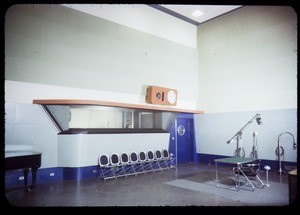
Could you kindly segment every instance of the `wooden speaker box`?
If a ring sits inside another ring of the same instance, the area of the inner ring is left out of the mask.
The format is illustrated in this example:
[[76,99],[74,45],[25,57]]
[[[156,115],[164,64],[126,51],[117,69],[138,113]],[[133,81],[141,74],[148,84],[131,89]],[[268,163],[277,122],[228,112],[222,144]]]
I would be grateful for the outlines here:
[[156,86],[149,86],[147,89],[146,102],[151,104],[155,104],[164,105],[173,106],[177,105],[177,90],[173,89]]

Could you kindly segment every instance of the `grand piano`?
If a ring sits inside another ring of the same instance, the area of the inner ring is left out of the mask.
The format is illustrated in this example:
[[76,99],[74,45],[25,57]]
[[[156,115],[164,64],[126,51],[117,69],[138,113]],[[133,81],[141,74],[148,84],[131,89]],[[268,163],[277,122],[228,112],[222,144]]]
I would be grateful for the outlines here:
[[[35,188],[36,184],[36,180],[37,172],[38,169],[41,165],[41,157],[42,153],[38,152],[30,151],[14,151],[12,152],[6,152],[5,155],[5,171],[12,170],[23,169],[24,179],[24,185],[26,190],[29,191],[31,189]],[[28,175],[29,169],[31,169],[32,175],[32,184],[28,186]]]

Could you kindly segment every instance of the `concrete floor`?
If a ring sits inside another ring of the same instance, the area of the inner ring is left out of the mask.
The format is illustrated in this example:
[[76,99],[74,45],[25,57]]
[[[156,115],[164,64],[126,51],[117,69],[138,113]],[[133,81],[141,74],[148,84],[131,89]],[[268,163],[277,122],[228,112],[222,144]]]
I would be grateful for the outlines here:
[[[289,204],[288,179],[288,174],[280,175],[274,172],[269,172],[269,181],[270,187],[258,188],[254,191],[250,191],[243,189],[236,191],[220,188],[216,186],[215,165],[187,163],[185,164],[180,164],[174,169],[152,172],[135,176],[122,177],[117,179],[110,179],[105,181],[102,179],[88,179],[77,182],[75,181],[64,181],[40,184],[34,189],[27,193],[23,188],[14,188],[5,190],[5,196],[8,205],[25,207],[44,206],[56,207],[63,206],[71,207],[76,206],[98,206],[96,207],[124,206],[217,206],[284,206]],[[225,183],[221,185],[231,186],[234,185],[232,167],[222,167],[218,167],[220,183]],[[261,172],[261,178],[266,184],[266,172]]]

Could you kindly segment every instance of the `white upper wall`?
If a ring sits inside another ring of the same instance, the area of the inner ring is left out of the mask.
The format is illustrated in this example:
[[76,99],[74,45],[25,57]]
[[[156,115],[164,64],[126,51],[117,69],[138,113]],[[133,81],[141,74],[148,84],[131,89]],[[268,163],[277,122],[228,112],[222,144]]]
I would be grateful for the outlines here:
[[64,4],[64,6],[96,16],[137,30],[169,40],[189,47],[196,48],[197,46],[197,28],[195,25],[191,24],[167,14],[163,13],[158,10],[146,5],[142,4]]
[[[192,37],[184,27],[195,30],[195,26],[145,5],[120,5],[120,14],[112,16],[108,9],[103,9],[107,5],[95,6],[95,13],[114,17],[125,22],[121,24],[106,20],[74,9],[75,5],[71,5],[73,9],[60,5],[16,5],[7,11],[5,23],[5,81],[16,81],[5,86],[18,86],[23,90],[23,82],[39,84],[43,84],[49,89],[53,86],[82,90],[89,94],[91,90],[105,93],[102,97],[112,93],[122,94],[126,102],[144,103],[145,87],[149,85],[156,85],[179,89],[178,107],[203,109],[206,113],[297,108],[297,15],[290,6],[246,6],[200,25],[197,34],[198,49],[167,39],[165,32],[176,38],[183,35],[190,35],[191,39],[187,38],[183,41],[194,43],[196,37]],[[8,98],[16,103],[22,94],[16,95],[16,88],[12,87],[14,95]],[[54,90],[48,90],[53,98],[57,98],[61,93]],[[146,29],[155,29],[159,37],[149,32],[145,33]],[[150,18],[149,13],[157,14],[157,21]],[[111,101],[119,100],[119,96],[109,97]],[[93,93],[98,98],[100,93]],[[81,4],[81,9],[87,6]],[[31,90],[36,96],[36,90]]]
[[[198,86],[198,50],[194,48],[137,30],[111,21],[60,5],[25,5],[11,6],[5,15],[5,60],[6,100],[12,102],[32,102],[32,99],[43,98],[59,98],[63,95],[67,98],[88,98],[97,100],[102,98],[108,101],[117,101],[127,103],[145,104],[146,88],[150,85],[159,86],[177,89],[178,93],[178,99],[177,108],[196,109]],[[24,90],[29,93],[24,94]]]
[[297,15],[292,7],[284,6],[245,6],[231,13],[205,23],[198,27],[199,71],[199,95],[198,100],[202,109],[207,113],[264,110],[287,109],[297,108]]

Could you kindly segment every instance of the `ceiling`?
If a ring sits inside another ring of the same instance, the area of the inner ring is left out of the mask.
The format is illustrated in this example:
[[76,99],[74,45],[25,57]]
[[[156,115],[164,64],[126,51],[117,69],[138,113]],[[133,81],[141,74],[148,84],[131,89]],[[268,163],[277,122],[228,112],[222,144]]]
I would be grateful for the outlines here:
[[[161,12],[172,16],[187,22],[196,26],[207,21],[222,15],[239,8],[242,5],[211,5],[173,4],[144,4],[144,6],[148,6],[158,10]],[[113,14],[118,14],[118,16],[113,17],[114,21],[123,15],[126,15],[126,11],[128,14],[129,8],[134,9],[136,5],[124,4],[62,4],[65,6],[93,15],[109,19],[112,19]],[[193,16],[192,13],[197,10],[201,11],[203,14],[198,17]],[[149,13],[146,13],[145,16],[154,16]],[[139,10],[140,13],[146,12],[145,10]],[[130,14],[134,11],[130,10]],[[101,10],[101,13],[98,12]]]
[[[175,4],[177,5],[167,4],[152,4],[148,6],[150,6],[168,14],[176,17],[192,24],[197,25],[217,17],[225,14],[242,6],[240,5],[183,5]],[[193,16],[192,13],[196,11],[200,12],[201,10],[202,15],[198,17]]]

